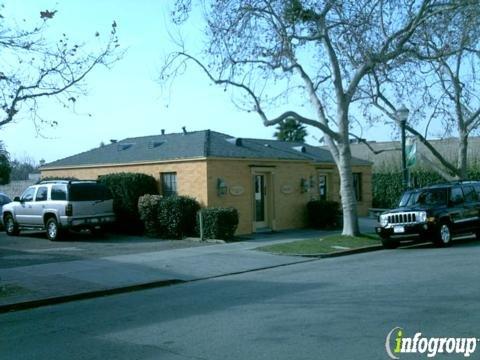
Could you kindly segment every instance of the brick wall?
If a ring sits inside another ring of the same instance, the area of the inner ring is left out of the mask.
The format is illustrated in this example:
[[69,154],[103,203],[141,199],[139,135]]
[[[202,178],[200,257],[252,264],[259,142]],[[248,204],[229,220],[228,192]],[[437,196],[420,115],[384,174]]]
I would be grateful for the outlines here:
[[[311,199],[319,198],[318,185],[318,173],[327,174],[327,200],[340,201],[339,192],[339,175],[334,165],[330,164],[321,165],[303,162],[275,160],[271,161],[263,160],[229,159],[204,159],[154,164],[90,167],[56,170],[42,170],[42,176],[72,176],[81,179],[95,179],[100,175],[118,172],[138,172],[152,175],[160,182],[160,172],[177,172],[177,190],[180,195],[188,195],[194,197],[204,206],[236,207],[239,212],[241,220],[236,234],[248,234],[255,230],[253,226],[254,212],[254,191],[253,176],[255,172],[265,174],[268,182],[267,204],[268,226],[276,230],[304,227],[306,218],[306,203]],[[355,166],[352,171],[362,173],[362,199],[358,204],[359,215],[367,215],[372,199],[371,166]],[[219,195],[217,188],[219,178],[223,180],[227,186],[228,192],[224,195]],[[306,190],[301,188],[301,179],[308,180],[310,187]]]
[[[237,233],[242,234],[254,231],[253,225],[254,213],[254,194],[253,173],[261,173],[266,175],[270,190],[267,194],[267,210],[269,221],[267,225],[276,230],[299,228],[306,226],[306,204],[310,199],[319,199],[318,182],[318,173],[327,174],[327,199],[340,202],[339,190],[341,185],[338,173],[334,165],[327,164],[321,167],[308,163],[302,163],[290,161],[275,161],[229,160],[219,159],[217,160],[208,160],[208,202],[210,206],[233,206],[240,212],[240,221]],[[371,179],[371,166],[355,166],[352,171],[361,173],[362,187],[362,197],[358,205],[358,213],[362,216],[366,216],[372,200]],[[218,195],[217,187],[218,179],[222,179],[230,190],[224,195]],[[243,188],[243,194],[232,194],[231,188]],[[306,189],[301,188],[302,179],[307,180],[310,186]]]
[[152,164],[140,165],[107,166],[78,168],[72,169],[46,170],[42,170],[42,177],[51,176],[68,176],[75,177],[79,179],[97,179],[98,175],[103,175],[111,173],[126,172],[133,172],[144,173],[153,176],[157,181],[160,191],[160,173],[165,172],[177,172],[177,190],[179,194],[192,196],[198,200],[203,205],[207,205],[206,178],[207,180],[206,167],[206,160],[191,161]]

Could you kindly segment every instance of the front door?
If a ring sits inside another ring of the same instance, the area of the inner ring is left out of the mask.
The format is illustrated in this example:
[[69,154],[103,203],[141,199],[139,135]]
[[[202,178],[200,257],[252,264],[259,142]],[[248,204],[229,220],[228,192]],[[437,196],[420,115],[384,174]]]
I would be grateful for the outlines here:
[[266,175],[262,174],[254,174],[254,205],[255,209],[254,220],[255,229],[259,229],[268,227],[267,218],[267,203],[266,198],[267,190]]

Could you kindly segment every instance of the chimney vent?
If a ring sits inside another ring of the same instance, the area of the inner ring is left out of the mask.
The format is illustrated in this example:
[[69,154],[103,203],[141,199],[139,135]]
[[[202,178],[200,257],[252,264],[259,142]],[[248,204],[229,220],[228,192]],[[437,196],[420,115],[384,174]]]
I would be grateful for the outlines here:
[[165,135],[165,129],[161,129],[161,134],[164,135]]
[[232,144],[236,146],[242,146],[243,144],[242,139],[240,138],[230,138],[225,140]]
[[302,153],[305,153],[306,151],[306,147],[304,146],[296,146],[292,147],[293,149]]
[[184,135],[188,134],[187,133],[186,127],[184,126],[183,125],[182,130]]
[[150,149],[153,149],[158,147],[165,143],[165,141],[150,141],[147,146],[149,150]]
[[117,145],[117,151],[122,151],[126,150],[130,148],[135,144],[132,143],[121,143]]

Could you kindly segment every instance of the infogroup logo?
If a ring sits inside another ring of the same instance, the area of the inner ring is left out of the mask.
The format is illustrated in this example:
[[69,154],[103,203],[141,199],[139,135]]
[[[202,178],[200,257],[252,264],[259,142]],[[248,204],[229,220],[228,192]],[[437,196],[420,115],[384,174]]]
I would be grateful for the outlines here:
[[439,354],[463,354],[464,357],[468,357],[475,352],[477,344],[480,339],[474,338],[465,338],[429,337],[431,338],[423,337],[421,332],[416,332],[413,337],[406,337],[403,328],[399,327],[394,327],[387,335],[385,345],[386,351],[389,357],[395,360],[400,359],[400,354],[424,354],[429,358],[433,358]]

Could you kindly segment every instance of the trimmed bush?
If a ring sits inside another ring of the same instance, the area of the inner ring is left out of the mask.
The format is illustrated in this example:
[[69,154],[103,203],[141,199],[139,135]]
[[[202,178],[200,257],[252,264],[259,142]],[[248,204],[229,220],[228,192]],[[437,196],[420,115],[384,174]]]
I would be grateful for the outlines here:
[[177,196],[163,197],[156,195],[145,195],[139,198],[138,206],[141,219],[144,223],[146,234],[150,236],[171,239],[181,239],[187,236],[193,236],[197,235],[195,227],[197,213],[201,206],[195,199],[184,196]]
[[158,211],[160,202],[162,199],[162,195],[148,195],[148,194],[140,197],[138,202],[139,216],[144,225],[145,233],[147,236],[151,236],[153,237],[157,236],[160,232],[158,218]]
[[117,173],[99,176],[98,181],[108,187],[112,194],[114,211],[117,218],[117,228],[122,231],[136,233],[143,231],[144,227],[139,215],[138,206],[138,201],[141,196],[147,194],[158,194],[157,183],[154,177],[141,173]]
[[339,203],[334,201],[318,200],[312,200],[307,203],[307,207],[308,221],[310,227],[318,229],[335,227],[339,225],[338,223],[340,214],[340,208]]
[[[237,228],[239,220],[238,210],[234,208],[207,208],[200,210],[203,218],[203,230],[205,239],[215,239],[228,240],[232,239]],[[197,225],[198,229],[201,225],[198,223],[199,219],[197,217]]]

